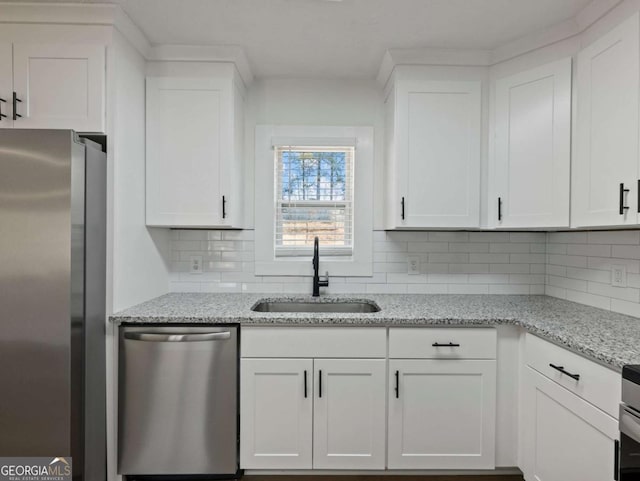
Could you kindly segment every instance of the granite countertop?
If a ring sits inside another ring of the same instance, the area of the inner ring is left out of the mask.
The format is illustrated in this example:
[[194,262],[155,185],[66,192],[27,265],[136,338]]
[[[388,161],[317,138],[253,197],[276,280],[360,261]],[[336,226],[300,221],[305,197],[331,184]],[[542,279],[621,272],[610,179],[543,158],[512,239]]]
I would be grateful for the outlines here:
[[[109,321],[117,323],[239,323],[243,325],[289,325],[400,326],[474,326],[508,324],[519,326],[534,334],[618,370],[625,364],[640,364],[640,319],[546,296],[508,295],[408,295],[400,294],[332,295],[316,299],[296,295],[193,293],[169,293],[112,315]],[[256,301],[265,300],[301,300],[319,302],[371,299],[381,307],[380,312],[363,314],[341,313],[267,313],[250,311]]]

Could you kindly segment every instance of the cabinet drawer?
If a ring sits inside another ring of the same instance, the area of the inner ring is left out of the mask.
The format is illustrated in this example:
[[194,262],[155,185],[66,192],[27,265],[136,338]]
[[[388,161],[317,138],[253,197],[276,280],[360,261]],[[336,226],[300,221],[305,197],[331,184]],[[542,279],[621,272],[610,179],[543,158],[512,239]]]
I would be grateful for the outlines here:
[[[529,366],[617,419],[621,394],[621,374],[598,364],[568,350],[527,333],[526,340],[526,362]],[[577,375],[580,379],[575,379],[567,374]],[[568,374],[562,373],[560,369],[564,370]]]
[[414,358],[427,359],[496,359],[496,331],[492,328],[426,328],[390,328],[389,333],[389,357],[399,359],[410,359]]
[[241,329],[241,356],[245,358],[250,357],[275,358],[329,358],[333,357],[348,358],[386,358],[386,328],[300,327],[250,327]]

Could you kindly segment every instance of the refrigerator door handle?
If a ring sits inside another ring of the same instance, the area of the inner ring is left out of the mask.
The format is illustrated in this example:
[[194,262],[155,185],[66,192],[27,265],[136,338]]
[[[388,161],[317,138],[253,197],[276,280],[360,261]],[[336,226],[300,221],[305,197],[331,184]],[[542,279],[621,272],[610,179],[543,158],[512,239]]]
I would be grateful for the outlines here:
[[202,333],[196,334],[162,334],[156,333],[128,332],[124,333],[124,338],[128,340],[151,342],[195,342],[210,341],[227,340],[231,338],[231,334],[228,330],[223,332]]

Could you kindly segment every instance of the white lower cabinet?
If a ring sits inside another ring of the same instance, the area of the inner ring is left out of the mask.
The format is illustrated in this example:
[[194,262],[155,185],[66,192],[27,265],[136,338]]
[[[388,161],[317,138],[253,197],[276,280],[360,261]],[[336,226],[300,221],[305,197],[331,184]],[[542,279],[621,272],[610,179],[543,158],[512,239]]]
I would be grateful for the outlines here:
[[314,362],[310,359],[241,359],[241,467],[248,469],[311,469],[312,463],[313,384],[311,380]]
[[249,469],[385,469],[385,359],[241,359],[241,468]]
[[389,389],[388,468],[393,469],[493,469],[495,465],[495,422],[496,360],[408,360],[390,359],[389,364]]
[[314,402],[313,466],[317,469],[385,469],[385,400],[386,396],[385,373],[386,361],[382,359],[315,359],[314,366],[315,397]]
[[524,385],[523,442],[524,464],[523,469],[526,481],[612,481],[614,477],[614,444],[618,434],[618,425],[616,420],[599,409],[536,371],[530,367],[526,367]]

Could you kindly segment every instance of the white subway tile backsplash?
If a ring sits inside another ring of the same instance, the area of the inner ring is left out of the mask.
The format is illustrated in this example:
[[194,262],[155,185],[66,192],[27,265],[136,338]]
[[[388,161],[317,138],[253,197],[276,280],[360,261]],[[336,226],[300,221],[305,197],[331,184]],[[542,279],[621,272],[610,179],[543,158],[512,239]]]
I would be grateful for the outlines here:
[[407,294],[448,294],[448,284],[411,284],[407,286]]
[[469,263],[469,254],[465,253],[429,253],[428,260],[429,258],[429,263],[448,263],[446,264],[455,263]]
[[429,232],[428,237],[429,241],[434,242],[467,242],[469,239],[469,232]]
[[640,246],[628,245],[612,245],[612,251],[611,255],[614,257],[627,258],[636,259],[640,259]]
[[[546,266],[547,280],[545,291],[547,295],[558,297],[596,307],[632,315],[640,315],[640,230],[626,230],[624,231],[598,231],[548,234],[546,247],[548,255],[548,262]],[[611,269],[613,265],[624,265],[627,270],[627,287],[611,287]]]
[[409,241],[408,244],[408,252],[413,253],[428,253],[432,252],[437,253],[445,253],[449,251],[449,244],[445,242],[419,242]]
[[624,231],[593,231],[587,233],[587,240],[589,244],[625,244],[640,245],[640,231],[632,231],[626,230]]
[[[545,233],[537,232],[374,232],[373,276],[368,277],[332,277],[326,293],[505,294],[545,294],[640,317],[640,230],[625,231],[562,232]],[[308,276],[256,276],[254,261],[255,237],[253,231],[175,230],[171,232],[170,287],[172,291],[295,293],[306,294],[311,292],[311,268]],[[610,286],[611,265],[624,265],[628,271],[627,287],[622,288]],[[202,255],[204,273],[191,275],[189,259],[194,255]],[[420,259],[420,275],[408,275],[408,256]]]
[[489,294],[489,285],[473,284],[450,284],[449,287],[449,294]]
[[611,300],[610,298],[597,295],[590,293],[580,292],[567,289],[565,295],[565,299],[570,301],[588,305],[594,307],[610,310],[611,306]]
[[504,295],[508,294],[510,295],[527,294],[531,294],[530,286],[526,285],[497,284],[489,285],[489,294],[499,294]]
[[530,248],[528,243],[492,243],[490,246],[490,251],[488,252],[495,253],[530,253]]
[[470,253],[489,253],[489,243],[483,242],[473,242],[469,243],[449,243],[449,252]]
[[510,262],[509,254],[499,254],[471,253],[469,257],[469,262],[474,263],[489,263],[491,264],[504,263],[506,264]]
[[469,232],[469,242],[509,242],[510,237],[510,233],[506,232]]
[[570,255],[584,256],[601,257],[611,257],[611,245],[599,244],[567,244],[567,254]]
[[553,232],[548,234],[547,241],[550,243],[587,243],[587,232]]

